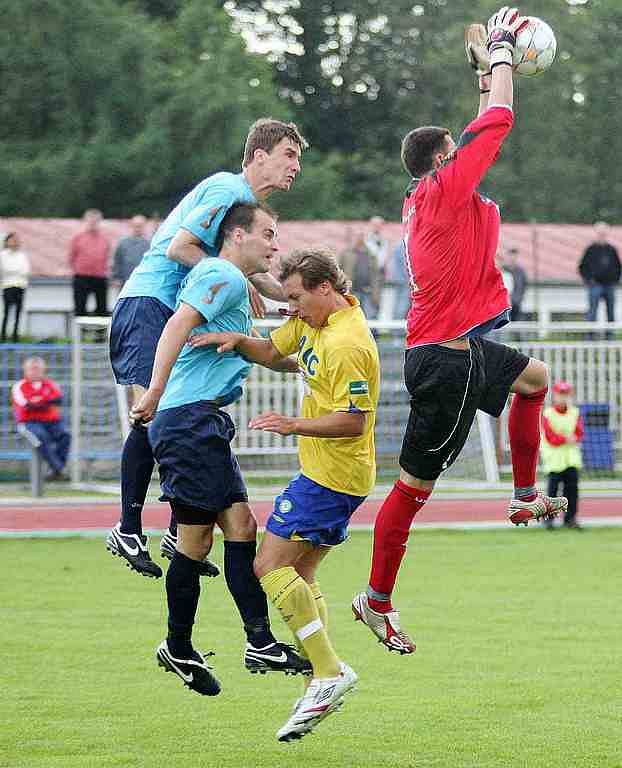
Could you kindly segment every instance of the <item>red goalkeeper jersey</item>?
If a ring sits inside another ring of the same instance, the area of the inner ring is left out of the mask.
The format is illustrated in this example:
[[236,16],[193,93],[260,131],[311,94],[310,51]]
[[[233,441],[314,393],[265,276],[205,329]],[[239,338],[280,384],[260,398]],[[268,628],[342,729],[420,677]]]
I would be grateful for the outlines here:
[[407,320],[407,348],[446,341],[467,335],[498,317],[499,323],[492,323],[492,327],[499,327],[508,321],[503,315],[511,306],[509,296],[495,261],[500,229],[500,214],[497,204],[475,191],[483,176],[496,159],[503,141],[513,126],[513,114],[511,108],[491,106],[465,128],[455,152],[440,169],[428,176],[413,181],[403,205],[404,240],[406,245],[406,261],[411,283],[412,301]]

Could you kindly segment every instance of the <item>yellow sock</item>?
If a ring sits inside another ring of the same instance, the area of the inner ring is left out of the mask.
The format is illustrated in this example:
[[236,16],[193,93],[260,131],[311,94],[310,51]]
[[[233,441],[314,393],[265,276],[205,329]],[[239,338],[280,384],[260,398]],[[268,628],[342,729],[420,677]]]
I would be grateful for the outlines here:
[[310,589],[315,600],[316,606],[318,610],[319,617],[326,632],[328,629],[328,611],[326,602],[319,585],[317,581],[316,581],[309,584]]
[[[314,598],[316,606],[318,610],[319,617],[322,622],[325,631],[327,632],[327,615],[328,615],[326,602],[322,594],[318,582],[311,582],[309,587]],[[304,658],[308,658],[307,654],[298,637],[296,635],[296,644],[299,655]],[[305,692],[310,683],[310,676],[302,676],[302,683],[303,689]]]
[[[328,628],[327,623],[328,614],[326,602],[317,581],[308,584],[315,601],[319,616],[319,617],[326,632]],[[296,635],[296,643],[299,654],[304,657],[308,658],[299,638]]]
[[308,584],[301,578],[293,567],[287,566],[272,571],[260,579],[261,585],[269,599],[278,610],[286,623],[303,648],[312,665],[315,677],[336,677],[340,670],[339,661],[331,645],[319,615],[318,608],[312,592]]

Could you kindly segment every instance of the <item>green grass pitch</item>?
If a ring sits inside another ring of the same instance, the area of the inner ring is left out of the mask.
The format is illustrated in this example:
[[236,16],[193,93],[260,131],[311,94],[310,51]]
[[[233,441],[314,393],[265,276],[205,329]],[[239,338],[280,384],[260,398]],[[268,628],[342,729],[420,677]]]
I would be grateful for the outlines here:
[[[622,665],[620,661],[622,528],[550,532],[529,529],[470,532],[417,531],[411,538],[396,597],[404,625],[418,641],[418,652],[409,658],[391,654],[375,643],[369,630],[351,619],[350,598],[366,582],[371,535],[357,532],[324,562],[319,579],[329,604],[332,636],[338,653],[359,672],[359,684],[340,711],[302,741],[282,745],[274,739],[300,689],[298,678],[250,676],[241,665],[243,635],[223,579],[204,580],[196,634],[196,647],[217,652],[214,663],[223,688],[220,697],[201,698],[155,665],[154,649],[165,633],[164,581],[152,582],[131,573],[108,555],[101,540],[0,540],[2,640],[0,767],[7,768],[278,768],[282,766],[416,768],[589,768],[622,766]],[[291,640],[276,614],[272,622],[280,638]],[[222,542],[217,540],[213,556],[222,562]]]

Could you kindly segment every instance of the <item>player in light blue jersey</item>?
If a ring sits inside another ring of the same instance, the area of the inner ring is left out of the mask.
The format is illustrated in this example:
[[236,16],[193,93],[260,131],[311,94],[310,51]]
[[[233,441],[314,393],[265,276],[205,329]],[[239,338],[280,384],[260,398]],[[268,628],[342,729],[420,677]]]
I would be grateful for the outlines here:
[[[214,347],[195,348],[186,343],[191,334],[226,330],[249,335],[252,328],[246,277],[258,272],[267,272],[277,247],[274,214],[262,205],[236,204],[227,212],[221,227],[224,242],[219,259],[203,259],[189,274],[180,291],[177,309],[166,325],[158,344],[150,386],[137,404],[132,414],[146,423],[155,415],[148,432],[159,467],[162,499],[168,501],[178,522],[178,541],[166,578],[169,615],[167,636],[156,652],[160,664],[180,677],[191,688],[205,695],[217,695],[220,686],[205,662],[205,657],[193,648],[191,636],[200,593],[199,572],[211,546],[215,523],[224,531],[225,579],[241,616],[246,634],[245,665],[252,672],[280,671],[287,673],[310,672],[309,663],[298,656],[291,647],[276,641],[270,629],[266,597],[252,569],[256,546],[256,526],[239,466],[230,444],[235,432],[232,420],[222,408],[240,398],[251,364],[236,352],[220,356]],[[297,371],[296,361],[285,358],[278,364],[279,369]]]
[[[275,190],[288,190],[299,172],[301,151],[308,146],[294,124],[266,118],[257,121],[250,129],[245,145],[242,174],[219,172],[205,179],[183,198],[159,227],[153,238],[149,249],[124,286],[113,312],[110,335],[110,355],[116,382],[130,388],[130,408],[143,395],[150,381],[156,347],[164,326],[173,313],[180,285],[190,270],[206,256],[218,256],[219,227],[228,210],[235,202],[248,203],[264,199]],[[146,576],[159,578],[163,571],[150,557],[146,537],[142,532],[142,511],[154,465],[154,459],[144,425],[134,421],[123,448],[121,468],[121,521],[107,534],[106,545],[111,552],[124,558],[132,569]],[[284,299],[280,285],[270,274],[256,274],[251,279],[262,294],[273,299]],[[176,525],[172,516],[169,530],[161,542],[161,554],[171,559],[175,551]],[[217,575],[219,571],[213,563],[205,561],[203,575]]]
[[217,256],[216,240],[222,219],[232,204],[236,202],[256,202],[256,197],[244,173],[219,172],[203,180],[184,197],[161,224],[152,239],[150,247],[123,287],[118,300],[133,297],[148,297],[157,299],[169,309],[174,310],[180,285],[191,267],[167,257],[168,248],[181,228],[199,241],[195,244],[203,251],[202,255]]
[[[249,335],[252,327],[250,315],[247,281],[243,273],[224,257],[218,260],[202,260],[189,274],[183,284],[179,295],[178,308],[184,303],[194,307],[205,321],[194,329],[198,332],[215,327],[231,330],[244,327]],[[179,354],[165,391],[160,400],[158,410],[164,410],[206,400],[215,401],[226,405],[239,399],[242,393],[242,384],[252,365],[237,355],[222,358],[213,349],[209,355],[198,355],[193,347],[185,345]],[[237,204],[231,210],[231,215],[237,213]]]

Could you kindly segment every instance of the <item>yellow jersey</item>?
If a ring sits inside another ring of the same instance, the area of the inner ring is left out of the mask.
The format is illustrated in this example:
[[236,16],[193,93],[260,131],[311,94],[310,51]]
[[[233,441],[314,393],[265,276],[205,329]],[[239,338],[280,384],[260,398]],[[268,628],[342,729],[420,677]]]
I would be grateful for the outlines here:
[[296,352],[305,387],[301,416],[305,418],[316,418],[335,412],[356,410],[366,413],[365,431],[360,437],[326,438],[299,436],[299,455],[302,474],[329,489],[357,496],[365,496],[374,488],[376,471],[374,438],[375,416],[379,397],[380,379],[379,357],[376,345],[358,301],[354,296],[345,295],[350,306],[330,315],[326,327],[314,328],[298,318],[292,318],[270,334],[272,342],[281,355],[287,356]]
[[[540,448],[545,472],[550,473],[557,473],[562,472],[571,467],[582,468],[582,458],[581,449],[578,444],[564,443],[560,445],[553,445],[547,441],[546,434],[543,429]],[[580,416],[580,411],[576,406],[570,405],[565,412],[560,412],[552,406],[545,407],[542,414],[543,420],[547,420],[554,432],[566,438],[575,433]]]

